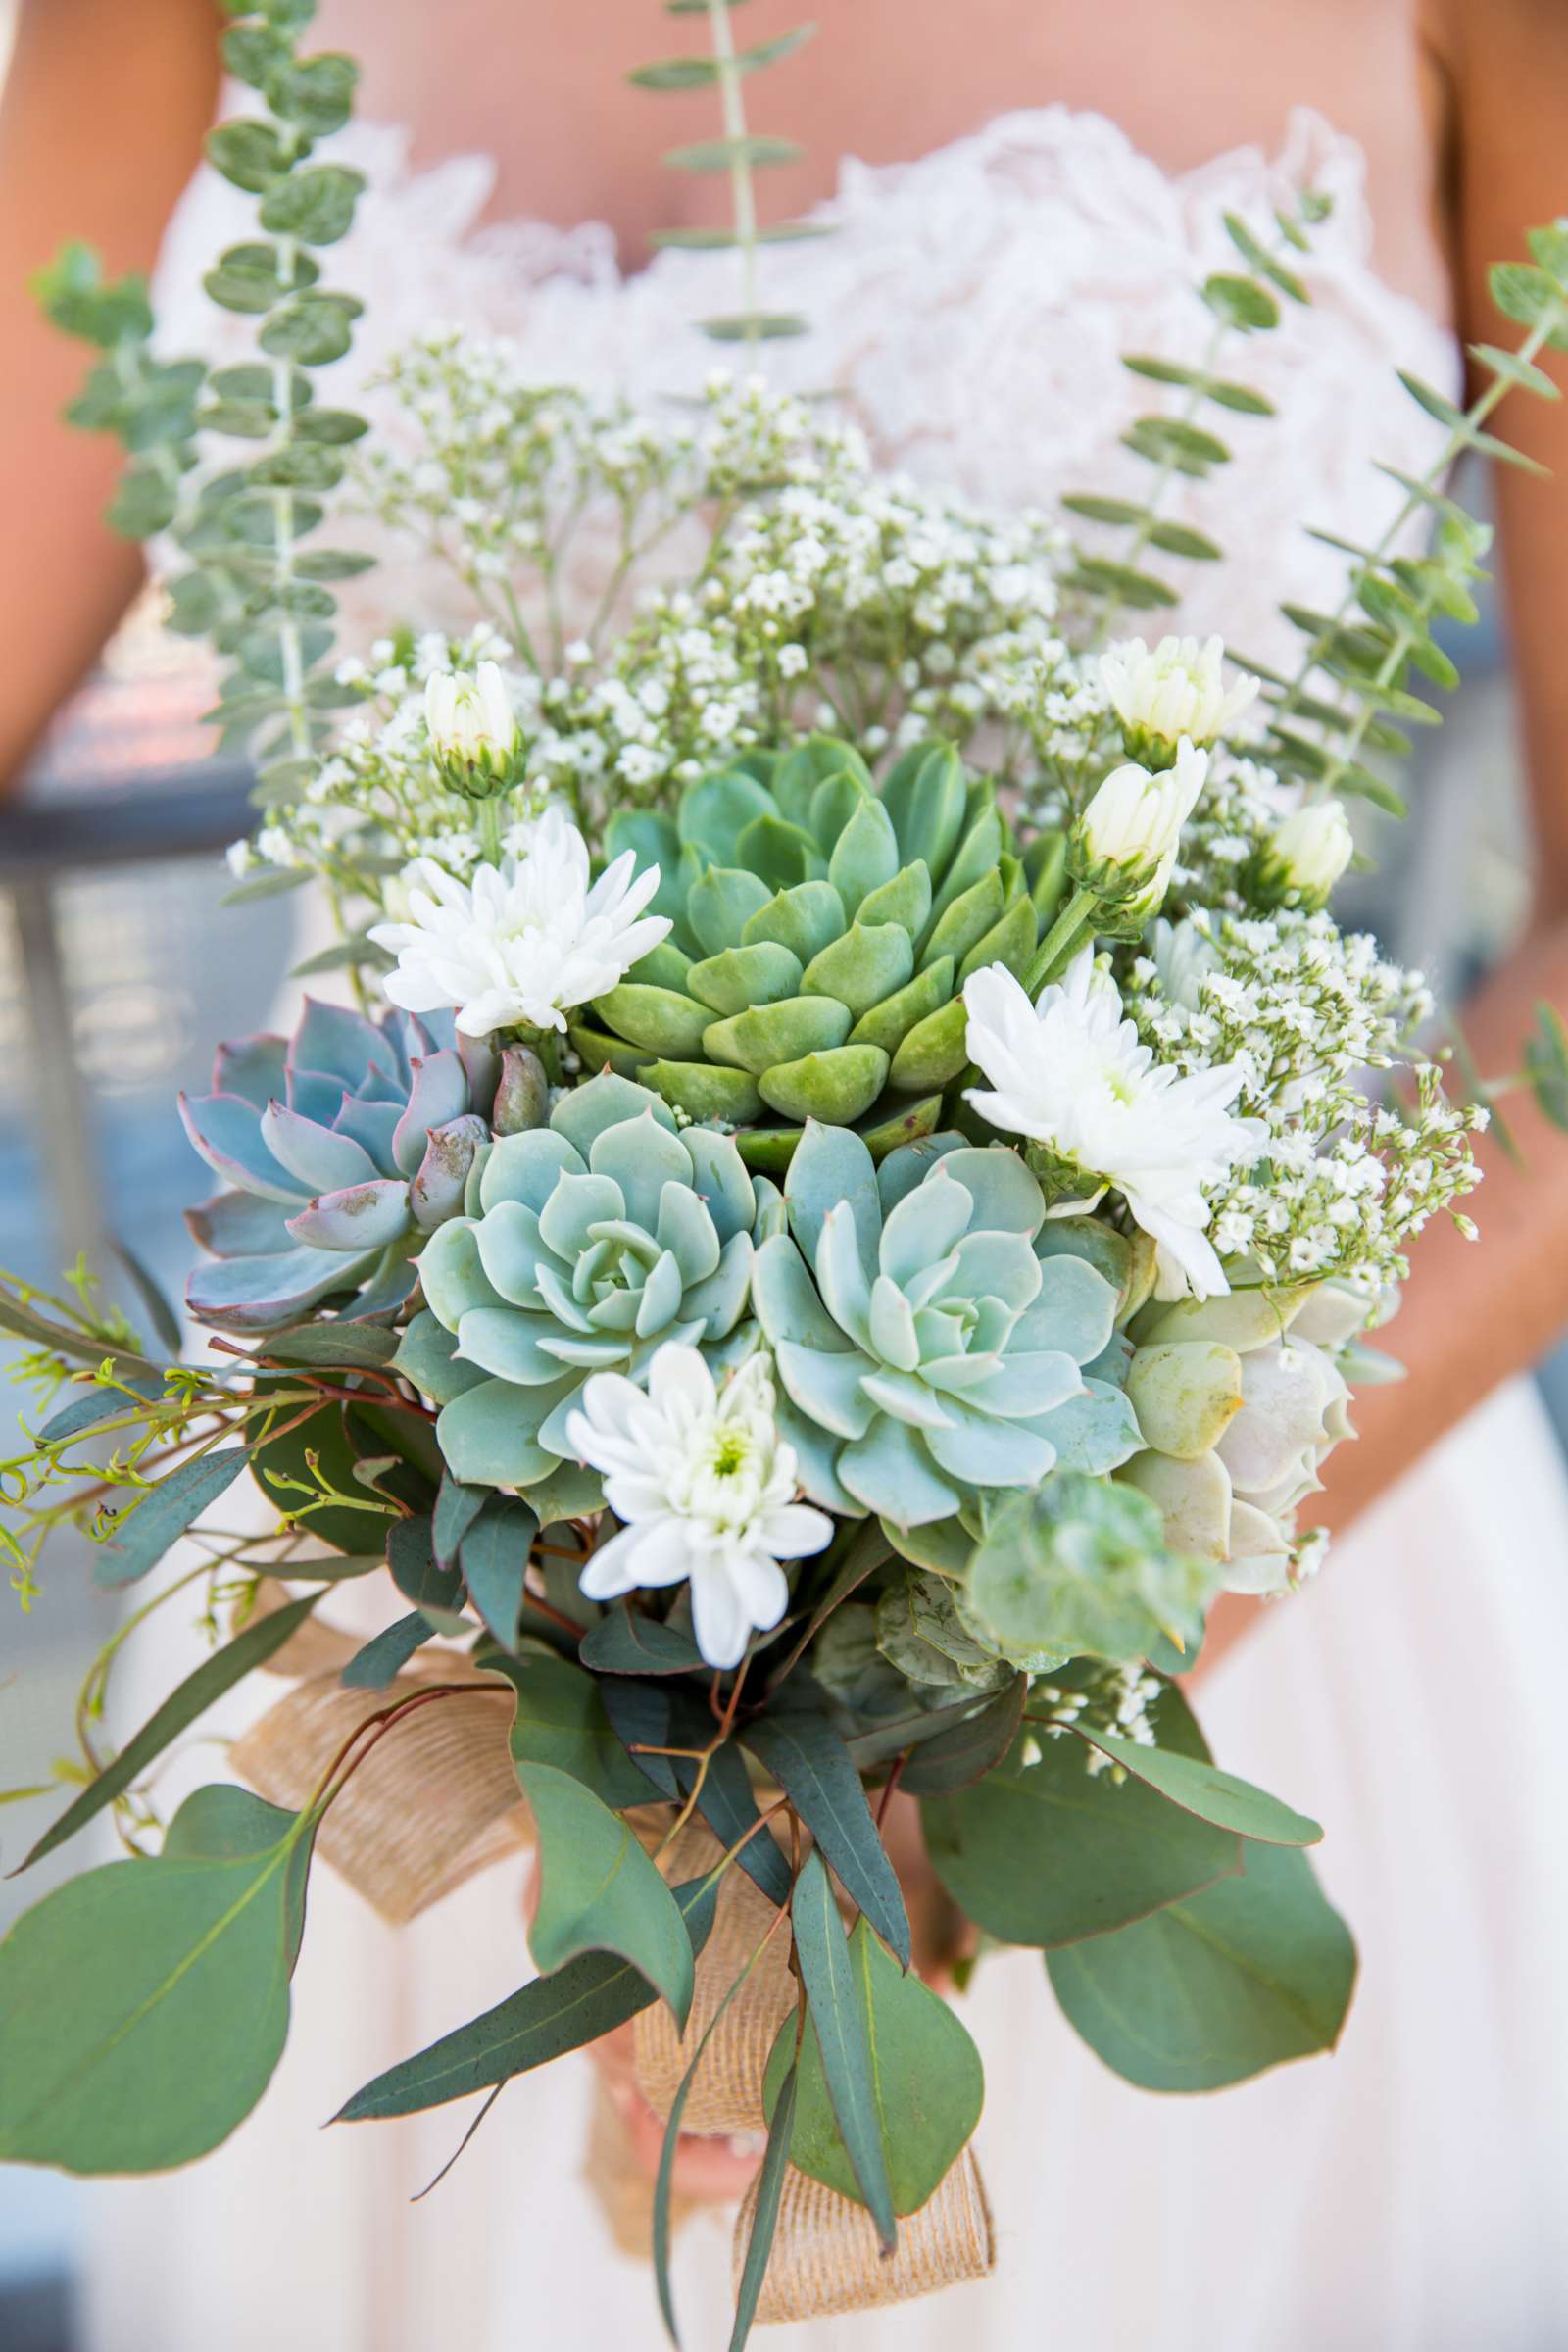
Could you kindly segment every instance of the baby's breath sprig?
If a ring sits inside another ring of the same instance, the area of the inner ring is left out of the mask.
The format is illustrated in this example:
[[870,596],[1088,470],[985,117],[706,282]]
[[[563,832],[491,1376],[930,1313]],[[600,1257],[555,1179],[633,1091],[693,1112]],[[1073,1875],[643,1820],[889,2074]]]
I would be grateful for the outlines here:
[[732,223],[728,228],[677,227],[655,232],[651,240],[658,247],[736,251],[741,263],[741,304],[738,311],[702,319],[702,331],[718,342],[743,344],[751,352],[761,341],[799,336],[808,329],[803,315],[764,310],[760,295],[759,247],[825,234],[825,225],[798,220],[760,226],[754,173],[759,169],[796,162],[804,151],[790,139],[755,135],[748,128],[742,85],[744,78],[795,52],[810,38],[816,27],[808,24],[748,47],[736,47],[730,11],[743,0],[665,0],[666,11],[675,17],[702,16],[708,20],[710,55],[668,58],[635,70],[629,77],[635,86],[659,93],[712,86],[719,94],[723,126],[720,138],[676,148],[663,159],[671,168],[693,173],[726,172],[730,181]]

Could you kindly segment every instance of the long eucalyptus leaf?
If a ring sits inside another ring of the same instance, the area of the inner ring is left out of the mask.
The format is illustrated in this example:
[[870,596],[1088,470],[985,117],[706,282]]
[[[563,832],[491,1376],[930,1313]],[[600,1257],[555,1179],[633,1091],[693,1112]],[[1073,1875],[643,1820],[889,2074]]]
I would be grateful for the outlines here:
[[783,1788],[855,1902],[866,1914],[906,1967],[909,1964],[911,1946],[908,1921],[898,1880],[873,1821],[858,1774],[841,1738],[822,1717],[805,1712],[777,1711],[759,1717],[742,1735],[746,1744]]
[[894,2251],[898,2235],[873,2086],[873,2057],[837,1903],[819,1852],[811,1852],[797,1880],[791,1906],[795,1950],[819,2050],[830,2103],[863,2201],[871,2214],[884,2255]]

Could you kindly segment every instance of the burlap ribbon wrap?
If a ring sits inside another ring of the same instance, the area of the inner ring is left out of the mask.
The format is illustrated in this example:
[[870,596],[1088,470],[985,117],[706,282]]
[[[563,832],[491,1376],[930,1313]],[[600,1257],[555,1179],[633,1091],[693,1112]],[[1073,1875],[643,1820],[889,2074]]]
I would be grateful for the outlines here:
[[[428,1648],[383,1691],[345,1688],[338,1677],[360,1642],[312,1620],[272,1659],[268,1670],[300,1679],[235,1745],[230,1758],[238,1775],[270,1801],[298,1808],[355,1730],[399,1698],[438,1685],[472,1685],[471,1702],[412,1709],[356,1768],[322,1821],[318,1851],[390,1922],[401,1925],[473,1874],[531,1843],[532,1828],[509,1751],[510,1694],[452,1651]],[[788,2169],[758,2323],[784,2323],[882,2306],[985,2276],[995,2264],[992,2219],[977,2164],[966,2148],[921,2211],[900,2222],[896,2253],[883,2258],[866,2210],[792,2167]],[[761,2089],[768,2051],[798,1997],[786,1930],[775,1933],[717,2025],[688,2095],[683,2131],[733,2135],[766,2131]],[[634,2023],[636,2085],[656,2115],[666,2120],[678,2086],[724,1996],[778,1918],[773,1906],[743,1871],[731,1868],[720,1885],[713,1927],[697,1965],[694,2004],[683,2035],[662,2000],[639,2013]],[[653,2183],[633,2160],[622,2117],[601,2084],[591,2129],[587,2171],[617,2245],[645,2258],[650,2250]],[[722,1849],[702,1822],[689,1823],[659,1861],[668,1878],[685,1880],[711,1866]],[[649,1848],[661,1846],[672,1817],[669,1807],[648,1807],[630,1818]],[[749,2241],[757,2193],[755,2182],[738,2215],[733,2252],[737,2279]],[[672,2221],[691,2210],[677,2197]],[[287,1596],[267,1592],[264,1607]]]

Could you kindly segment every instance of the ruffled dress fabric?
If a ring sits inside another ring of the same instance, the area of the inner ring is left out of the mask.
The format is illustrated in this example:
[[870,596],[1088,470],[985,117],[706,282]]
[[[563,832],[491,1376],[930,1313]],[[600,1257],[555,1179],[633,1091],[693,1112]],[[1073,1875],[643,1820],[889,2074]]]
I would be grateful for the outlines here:
[[[1557,1662],[1568,1650],[1568,1481],[1533,1390],[1503,1389],[1367,1517],[1312,1589],[1276,1608],[1214,1675],[1200,1707],[1220,1760],[1326,1822],[1322,1874],[1360,1940],[1363,1976],[1339,2053],[1210,2098],[1151,2098],[1111,2077],[1071,2034],[1030,1952],[986,1960],[961,2007],[986,2060],[988,2100],[977,2142],[999,2222],[996,2276],[925,2304],[775,2331],[780,2352],[1009,2352],[1053,2338],[1095,2352],[1542,2352],[1568,2339],[1568,1888],[1557,1829],[1568,1794]],[[1191,361],[1203,333],[1189,284],[1230,256],[1222,213],[1262,214],[1310,183],[1336,199],[1304,274],[1314,306],[1241,353],[1234,369],[1277,400],[1281,422],[1235,420],[1236,463],[1170,508],[1235,551],[1178,615],[1268,662],[1290,639],[1274,600],[1320,601],[1342,574],[1301,523],[1363,539],[1381,526],[1390,490],[1372,463],[1422,464],[1431,445],[1393,369],[1454,383],[1452,338],[1373,275],[1359,151],[1303,112],[1277,159],[1245,149],[1172,179],[1101,118],[1048,107],[893,171],[845,165],[830,239],[770,255],[770,303],[809,311],[813,338],[783,356],[799,381],[835,384],[886,463],[999,505],[1139,485],[1116,437],[1150,394],[1116,364],[1129,348]],[[591,2071],[574,2060],[513,2082],[452,2179],[410,2210],[468,2121],[459,2109],[395,2125],[318,2128],[360,2082],[512,1991],[528,1974],[517,1869],[499,1868],[395,1933],[323,1871],[313,1887],[289,2050],[259,2112],[210,2162],[172,2180],[99,2187],[86,2340],[94,2352],[509,2352],[659,2342],[651,2276],[615,2255],[582,2178]],[[338,142],[375,185],[333,274],[372,298],[353,368],[373,367],[397,340],[441,319],[515,339],[536,375],[652,396],[692,388],[710,358],[678,322],[722,305],[711,260],[667,252],[641,277],[621,278],[605,230],[474,229],[491,178],[473,158],[411,176],[400,133],[368,127]],[[681,2236],[674,2271],[685,2342],[703,2352],[727,2342],[729,2215],[701,2215]],[[245,214],[209,178],[192,193],[169,245],[162,295],[171,307]],[[431,583],[406,564],[365,582],[350,630],[431,610]]]

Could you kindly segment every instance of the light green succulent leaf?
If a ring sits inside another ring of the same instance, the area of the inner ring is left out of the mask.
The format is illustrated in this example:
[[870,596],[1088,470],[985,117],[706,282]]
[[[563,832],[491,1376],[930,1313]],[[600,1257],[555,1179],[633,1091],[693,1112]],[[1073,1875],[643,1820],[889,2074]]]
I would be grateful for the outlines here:
[[463,1220],[450,1220],[425,1243],[418,1261],[420,1282],[428,1307],[449,1331],[456,1331],[463,1314],[474,1307],[498,1307],[507,1304],[503,1296],[489,1281],[483,1269],[474,1226]]
[[662,1060],[640,1064],[640,1075],[665,1102],[695,1121],[720,1121],[737,1126],[758,1117],[762,1108],[762,1098],[750,1075],[739,1070],[701,1062]]
[[897,1106],[885,1116],[861,1122],[858,1131],[876,1161],[898,1150],[931,1136],[936,1132],[944,1107],[943,1097],[939,1093]]
[[564,1365],[544,1345],[559,1329],[545,1314],[524,1312],[511,1307],[493,1308],[482,1307],[466,1311],[457,1330],[459,1349],[463,1357],[488,1375],[526,1386],[549,1385],[563,1378]]
[[629,1358],[625,1337],[619,1335],[597,1338],[580,1338],[557,1329],[542,1342],[543,1348],[556,1365],[558,1373],[570,1369],[580,1372],[623,1368]]
[[[628,1082],[635,1081],[646,1063],[648,1048],[634,1045],[606,1029],[573,1017],[568,1022],[568,1041],[584,1069],[602,1075],[615,1075]],[[475,1206],[469,1206],[468,1213],[476,1213]]]
[[725,1245],[738,1234],[755,1230],[760,1189],[754,1182],[731,1137],[695,1127],[687,1129],[681,1137],[691,1170],[691,1180],[714,1224],[720,1243]]
[[991,928],[964,954],[959,966],[956,983],[960,989],[974,972],[997,964],[1022,977],[1038,942],[1038,919],[1030,898],[1021,895],[1013,899]]
[[792,1230],[808,1261],[814,1261],[826,1217],[837,1204],[847,1203],[853,1214],[862,1264],[868,1278],[875,1269],[881,1215],[876,1170],[869,1151],[859,1136],[814,1121],[808,1126],[791,1161],[784,1192]]
[[730,1016],[754,1007],[791,998],[799,991],[803,968],[802,960],[785,946],[760,939],[755,943],[723,951],[718,956],[691,965],[686,980],[687,993],[719,1017]]
[[877,1169],[877,1189],[884,1218],[888,1218],[911,1190],[923,1181],[937,1161],[966,1147],[964,1137],[946,1129],[902,1145],[880,1160]]
[[968,799],[961,759],[950,744],[927,743],[914,746],[901,757],[890,771],[882,789],[882,802],[893,821],[903,858],[921,860],[932,873],[942,869],[958,842],[965,819]]
[[863,1379],[876,1370],[871,1360],[858,1351],[844,1353],[823,1351],[786,1339],[774,1343],[777,1367],[786,1392],[803,1413],[817,1426],[841,1438],[858,1439],[864,1435],[876,1417],[876,1407],[863,1391]]
[[591,1244],[597,1224],[624,1219],[627,1206],[619,1186],[609,1176],[586,1173],[562,1175],[539,1216],[540,1239],[552,1253],[566,1264],[572,1264]]
[[[534,1210],[514,1200],[504,1200],[469,1229],[483,1275],[502,1299],[517,1307],[534,1307],[540,1302],[535,1276],[542,1256],[548,1255]],[[489,1302],[478,1296],[471,1301],[475,1307]]]
[[[975,1202],[971,1190],[951,1180],[947,1158],[933,1164],[887,1213],[878,1250],[878,1262],[882,1275],[905,1290],[925,1271],[949,1260],[974,1221]],[[958,1260],[952,1258],[956,1279]]]
[[1112,1337],[1117,1300],[1115,1289],[1084,1259],[1054,1254],[1043,1260],[1039,1294],[1027,1309],[1014,1336],[1015,1346],[1065,1349],[1082,1365],[1101,1355]]
[[815,1253],[815,1273],[819,1292],[832,1318],[859,1348],[870,1353],[870,1288],[859,1244],[853,1205],[843,1200],[830,1209],[824,1221]]
[[904,1558],[956,1584],[966,1576],[976,1540],[958,1516],[947,1520],[931,1522],[914,1529],[899,1528],[884,1519],[882,1529],[890,1544]]
[[960,1073],[966,1062],[966,1015],[961,998],[955,998],[907,1029],[892,1057],[891,1073],[894,1085],[906,1091],[946,1086]]
[[920,1351],[913,1312],[899,1286],[884,1273],[879,1273],[871,1286],[869,1328],[872,1351],[884,1363],[901,1372],[910,1373],[919,1365]]
[[861,1013],[851,1032],[850,1043],[874,1045],[896,1058],[899,1048],[912,1029],[947,1006],[953,994],[954,966],[952,957],[939,957],[899,988]]
[[1152,1450],[1136,1454],[1119,1473],[1119,1480],[1149,1499],[1160,1514],[1167,1545],[1216,1566],[1224,1562],[1230,1550],[1232,1489],[1230,1477],[1218,1455],[1211,1452],[1191,1460],[1180,1460]]
[[717,1267],[711,1275],[688,1288],[681,1302],[681,1313],[689,1319],[700,1320],[709,1339],[721,1339],[733,1329],[747,1305],[755,1257],[754,1246],[748,1233],[735,1234],[723,1247]]
[[742,944],[748,920],[768,905],[773,894],[759,877],[741,870],[712,866],[696,882],[686,896],[687,921],[705,954],[710,956]]
[[1000,1420],[971,1408],[957,1398],[948,1400],[952,1427],[928,1429],[923,1433],[926,1446],[938,1469],[956,1483],[960,1494],[971,1489],[1031,1487],[1047,1476],[1056,1461],[1051,1442],[1020,1423]]
[[973,948],[989,934],[1004,910],[1005,900],[1004,884],[1000,873],[993,865],[955,897],[947,895],[920,952],[922,966],[944,955],[959,965]]
[[911,942],[910,966],[912,970],[912,940],[924,927],[929,917],[932,892],[929,867],[922,861],[905,864],[892,879],[869,892],[858,906],[857,921],[861,926],[896,925],[908,934]]
[[1154,1302],[1146,1307],[1134,1335],[1140,1347],[1195,1340],[1215,1341],[1243,1354],[1282,1338],[1314,1286],[1300,1286],[1293,1290],[1234,1289],[1227,1295],[1203,1300],[1189,1299],[1170,1304]]
[[803,880],[822,877],[826,866],[812,835],[770,809],[748,825],[737,844],[736,860],[746,871],[755,873],[771,888],[789,887]]
[[970,793],[969,820],[932,906],[939,923],[945,913],[975,887],[995,877],[1004,842],[1002,821],[987,793],[982,803],[977,793]]
[[956,1415],[935,1391],[914,1375],[888,1370],[874,1370],[864,1375],[861,1392],[882,1411],[907,1426],[933,1431],[953,1428]]
[[836,1125],[848,1125],[862,1117],[875,1103],[888,1078],[889,1058],[879,1048],[863,1045],[845,1045],[774,1066],[758,1083],[758,1092],[768,1106],[787,1119],[803,1122],[812,1118]]
[[1070,1398],[1053,1410],[1042,1422],[1042,1431],[1055,1449],[1059,1467],[1103,1476],[1141,1451],[1144,1441],[1130,1403],[1120,1388],[1085,1375],[1084,1394]]
[[820,952],[806,968],[801,985],[806,1000],[818,997],[836,1000],[854,1019],[867,1013],[913,978],[914,947],[907,931],[892,923],[870,924],[858,917],[841,937]]
[[746,864],[738,851],[747,827],[775,808],[774,796],[760,782],[736,767],[699,781],[682,796],[676,820],[680,841],[700,847],[715,866],[732,868]]
[[[555,1390],[526,1392],[510,1382],[489,1377],[445,1406],[438,1419],[435,1434],[450,1475],[466,1484],[523,1487],[559,1468],[559,1460],[540,1445],[533,1430],[525,1427],[517,1409],[520,1396],[549,1397]],[[576,1395],[577,1382],[564,1383],[561,1393]]]
[[1211,1451],[1243,1404],[1242,1357],[1221,1342],[1192,1340],[1139,1348],[1128,1370],[1126,1390],[1146,1445],[1164,1454],[1189,1459]]
[[699,1052],[710,1016],[705,1006],[685,994],[642,981],[625,981],[599,1000],[598,1008],[621,1039],[646,1053],[679,1057]]
[[787,950],[804,969],[820,951],[841,934],[848,918],[842,898],[826,879],[805,882],[774,894],[763,907],[747,919],[742,936],[742,947],[770,943]]
[[456,1333],[445,1328],[427,1307],[416,1313],[401,1334],[391,1367],[438,1405],[445,1405],[480,1383],[484,1375],[456,1356]]
[[667,937],[644,956],[634,968],[637,982],[681,996],[688,996],[692,993],[687,985],[694,960],[675,944],[673,938]]
[[[990,1298],[1005,1303],[1015,1319],[1023,1316],[1042,1289],[1043,1270],[1025,1235],[994,1231],[971,1231],[958,1241],[953,1252],[958,1263],[945,1296],[976,1300]],[[1051,1344],[1035,1339],[1034,1346]]]
[[[592,1336],[595,1328],[594,1317],[580,1305],[553,1260],[541,1259],[535,1270],[536,1288],[542,1304],[564,1330],[586,1337]],[[614,1318],[603,1311],[610,1301],[601,1299],[599,1317],[601,1326],[610,1323]],[[626,1310],[626,1328],[634,1320],[635,1306],[633,1302]]]
[[1117,1330],[1105,1349],[1082,1366],[1086,1381],[1097,1381],[1118,1389],[1125,1389],[1127,1377],[1136,1349],[1127,1333]]
[[713,1274],[720,1262],[720,1242],[717,1228],[703,1198],[684,1181],[663,1181],[653,1225],[654,1236],[662,1248],[674,1253],[685,1285],[696,1285]]
[[1125,1300],[1132,1273],[1133,1248],[1127,1238],[1091,1215],[1048,1218],[1036,1237],[1036,1252],[1041,1256],[1064,1255],[1086,1261],[1110,1284],[1116,1293],[1118,1314]]
[[843,1446],[836,1468],[841,1482],[866,1508],[902,1528],[952,1517],[961,1500],[960,1488],[941,1475],[922,1436],[885,1416],[880,1416],[865,1436]]
[[770,1344],[776,1348],[788,1340],[822,1352],[845,1353],[853,1345],[824,1308],[796,1242],[782,1235],[768,1239],[757,1252],[753,1265],[752,1294],[756,1313]]
[[[580,1174],[586,1170],[586,1142],[581,1152],[566,1135],[545,1127],[497,1138],[487,1156],[479,1183],[479,1210],[483,1215],[509,1200],[520,1203],[538,1213],[545,1206],[562,1173]],[[602,1077],[590,1082],[595,1087],[608,1082]]]
[[[864,1505],[844,1487],[837,1474],[837,1463],[844,1440],[823,1428],[797,1407],[787,1394],[777,1400],[775,1418],[780,1437],[794,1449],[801,1487],[810,1500],[842,1517],[857,1518],[864,1516]],[[836,1612],[827,1622],[830,1627],[841,1612]]]
[[662,1250],[650,1272],[644,1286],[635,1324],[638,1339],[647,1339],[661,1334],[680,1308],[684,1290],[679,1265],[672,1252]]
[[963,1400],[970,1408],[1013,1421],[1050,1413],[1083,1393],[1083,1379],[1073,1355],[1061,1350],[1023,1352],[1013,1348],[1001,1357],[995,1370],[962,1390]]
[[706,1025],[701,1040],[703,1051],[713,1060],[741,1068],[760,1078],[778,1065],[793,1063],[809,1054],[844,1045],[853,1024],[849,1007],[827,996],[800,995],[785,1001],[753,1008]]
[[552,1111],[549,1131],[573,1146],[587,1167],[595,1141],[603,1131],[648,1112],[659,1124],[673,1130],[675,1124],[663,1102],[646,1087],[610,1073],[598,1075],[561,1097]]
[[964,1187],[974,1202],[973,1229],[1018,1233],[1034,1241],[1045,1221],[1046,1203],[1038,1182],[1018,1153],[1009,1147],[995,1145],[987,1147],[962,1146],[947,1153],[944,1172]]
[[589,1168],[596,1176],[607,1177],[618,1188],[623,1205],[620,1213],[651,1233],[657,1224],[662,1195],[667,1182],[686,1188],[692,1179],[692,1161],[684,1141],[646,1110],[642,1114],[600,1131],[589,1152]]

